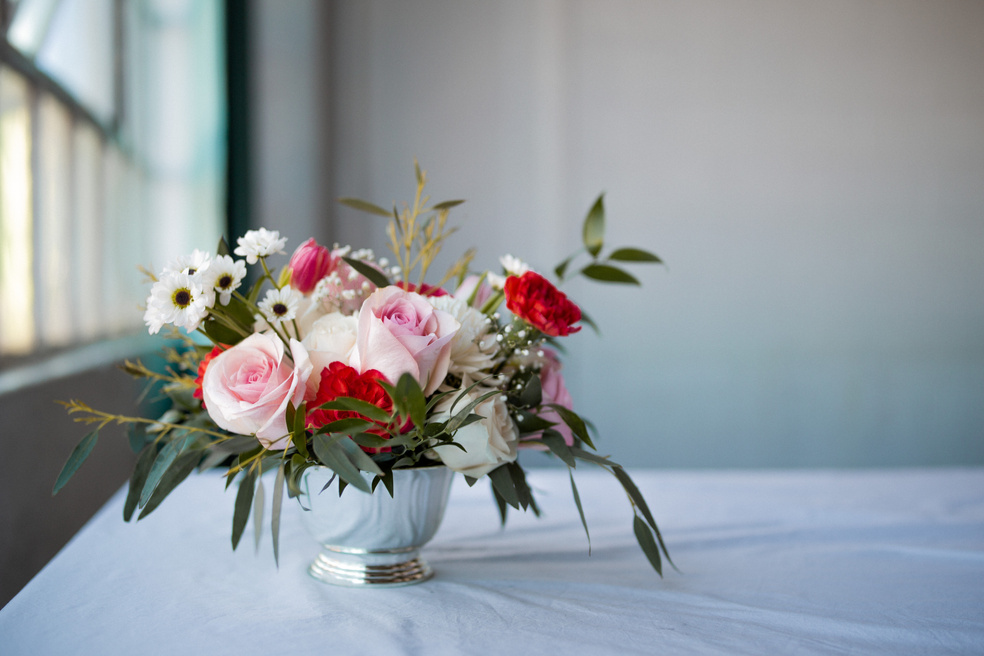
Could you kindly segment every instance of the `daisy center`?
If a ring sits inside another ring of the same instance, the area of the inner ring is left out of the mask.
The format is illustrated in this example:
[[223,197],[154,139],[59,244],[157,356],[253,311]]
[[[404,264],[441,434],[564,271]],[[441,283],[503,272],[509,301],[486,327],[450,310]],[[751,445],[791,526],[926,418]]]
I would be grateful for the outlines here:
[[273,313],[278,316],[285,316],[288,312],[288,308],[285,304],[281,303],[275,303],[272,307]]
[[172,295],[172,302],[176,307],[185,308],[191,304],[192,298],[190,290],[183,288],[179,288],[174,291]]
[[233,277],[227,274],[220,277],[218,281],[218,285],[217,286],[221,289],[225,289],[229,287],[232,283]]

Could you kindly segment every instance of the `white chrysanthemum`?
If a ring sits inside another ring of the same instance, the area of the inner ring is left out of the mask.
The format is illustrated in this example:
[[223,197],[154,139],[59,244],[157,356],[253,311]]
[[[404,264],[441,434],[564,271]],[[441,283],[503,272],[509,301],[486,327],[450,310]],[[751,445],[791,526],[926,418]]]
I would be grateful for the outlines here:
[[158,281],[154,284],[147,300],[147,307],[144,318],[151,334],[156,334],[166,324],[172,324],[184,328],[189,333],[197,329],[203,319],[208,315],[207,296],[203,289],[200,278],[196,275],[171,271],[162,274]]
[[266,321],[271,325],[278,324],[293,320],[296,316],[300,297],[289,285],[278,290],[274,289],[268,290],[263,300],[257,305]]
[[281,238],[279,231],[271,231],[263,228],[256,230],[250,230],[242,237],[237,239],[238,246],[234,251],[235,255],[244,256],[249,264],[255,264],[259,257],[265,257],[277,253],[285,254],[284,248],[287,241],[287,237]]
[[239,288],[247,272],[245,263],[241,260],[234,260],[231,256],[223,255],[215,258],[210,264],[208,269],[203,276],[203,283],[206,289],[211,289],[217,294],[222,305],[226,305],[230,302],[233,291]]
[[209,269],[211,261],[211,257],[209,253],[196,249],[189,255],[180,255],[162,269],[164,273],[180,273],[192,275],[197,275],[202,274]]
[[527,263],[509,254],[507,254],[500,257],[500,262],[507,275],[521,276],[527,272],[533,270]]
[[492,359],[497,349],[494,334],[490,334],[490,323],[482,312],[468,305],[466,300],[447,295],[426,297],[432,306],[453,316],[460,324],[460,328],[452,339],[451,356],[448,372],[464,379],[475,380],[472,375],[492,368]]

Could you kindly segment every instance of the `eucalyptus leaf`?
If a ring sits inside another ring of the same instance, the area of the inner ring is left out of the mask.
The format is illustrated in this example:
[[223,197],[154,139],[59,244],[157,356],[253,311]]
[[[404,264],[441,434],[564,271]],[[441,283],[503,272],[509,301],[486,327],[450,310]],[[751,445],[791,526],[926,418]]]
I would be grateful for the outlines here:
[[538,416],[530,412],[523,411],[515,416],[516,424],[520,434],[521,435],[542,431],[550,428],[556,425],[555,423]]
[[533,501],[532,492],[527,483],[524,469],[515,461],[509,463],[505,466],[512,480],[521,507],[525,510],[535,503]]
[[375,461],[370,457],[354,442],[350,439],[345,439],[337,442],[346,455],[350,462],[360,470],[370,472],[378,476],[382,476],[383,472]]
[[571,428],[572,432],[588,446],[593,449],[595,448],[591,440],[586,426],[581,417],[571,410],[559,404],[545,404],[549,407],[555,410],[567,425]]
[[124,521],[129,522],[134,511],[137,507],[140,495],[145,483],[148,474],[158,454],[158,446],[154,443],[148,443],[141,452],[136,463],[130,479],[128,494],[125,501],[123,513]]
[[98,437],[98,430],[94,430],[83,437],[73,450],[58,476],[54,485],[52,492],[52,497],[67,483],[88,457],[97,443]]
[[271,514],[271,528],[274,560],[279,568],[279,535],[283,495],[285,480],[285,465],[282,460],[278,467],[274,487]]
[[600,282],[641,285],[638,279],[627,272],[618,268],[605,264],[594,263],[586,266],[580,272],[587,277]]
[[421,387],[412,375],[408,373],[404,373],[397,382],[396,389],[399,402],[406,410],[408,415],[416,426],[424,426],[426,419],[426,400]]
[[607,256],[609,260],[640,263],[662,263],[662,260],[657,256],[647,251],[635,248],[618,248]]
[[638,515],[634,515],[633,526],[637,540],[644,553],[654,569],[662,577],[660,552],[655,540],[646,523]]
[[570,447],[571,453],[578,459],[593,463],[605,467],[611,467],[613,464],[608,457],[598,455],[575,446],[576,447]]
[[488,473],[488,476],[496,493],[500,495],[504,501],[514,508],[519,509],[520,505],[519,495],[516,489],[511,475],[507,467],[500,466]]
[[343,256],[343,260],[377,287],[382,288],[389,286],[391,282],[384,273],[364,261]]
[[180,483],[184,481],[197,465],[202,453],[198,451],[190,451],[183,454],[174,461],[161,478],[138,517],[138,521],[153,512],[159,505]]
[[219,256],[230,256],[231,252],[228,244],[225,238],[221,236],[216,248],[216,254]]
[[604,194],[600,194],[588,213],[583,224],[583,242],[586,249],[593,257],[597,257],[603,247],[605,227],[605,213],[603,201]]
[[565,442],[563,437],[558,431],[551,429],[545,429],[539,440],[545,445],[566,464],[571,468],[576,467],[576,461],[569,446]]
[[255,469],[250,469],[246,473],[240,483],[235,503],[231,541],[233,550],[236,549],[244,531],[249,516],[255,489],[255,484],[257,476]]
[[338,199],[338,202],[349,207],[360,211],[378,215],[388,218],[390,217],[390,212],[372,203],[360,199],[344,197]]
[[[500,517],[500,522],[502,526],[505,526],[509,507],[507,501],[498,492],[493,485],[493,495],[496,502]],[[474,483],[470,483],[471,486]]]
[[339,397],[318,406],[319,409],[355,412],[372,421],[383,423],[387,423],[392,419],[391,415],[377,406],[367,401],[351,397]]
[[341,482],[351,484],[367,493],[371,493],[371,488],[369,484],[362,476],[358,468],[349,458],[344,448],[339,443],[344,440],[348,441],[348,437],[340,436],[327,436],[315,434],[313,441],[314,450],[321,463],[332,469],[339,477]]
[[674,566],[661,536],[660,532],[644,498],[630,477],[621,466],[612,466],[612,472],[621,484],[626,493],[639,510],[654,533],[665,556],[670,564]]
[[569,476],[572,490],[572,494],[588,541],[589,556],[591,552],[591,541],[588,526],[577,487],[575,483],[572,470],[569,469]]
[[265,489],[261,478],[258,478],[253,502],[253,521],[255,549],[258,553],[262,536],[265,499]]
[[174,461],[183,451],[185,447],[193,438],[189,436],[173,439],[163,447],[148,474],[138,502],[138,507],[145,507],[156,487],[164,474]]

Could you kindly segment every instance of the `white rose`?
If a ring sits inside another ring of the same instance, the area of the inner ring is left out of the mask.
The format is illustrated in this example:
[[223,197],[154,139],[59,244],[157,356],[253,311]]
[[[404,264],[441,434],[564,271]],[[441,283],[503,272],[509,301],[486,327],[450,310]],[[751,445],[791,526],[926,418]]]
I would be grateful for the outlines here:
[[321,317],[312,323],[301,343],[307,348],[313,370],[308,382],[308,387],[312,392],[316,392],[321,383],[321,373],[331,362],[338,361],[348,364],[355,346],[358,328],[358,315],[347,316],[337,312],[332,312]]
[[[502,394],[496,394],[478,405],[472,412],[483,417],[482,421],[477,421],[457,430],[453,439],[465,449],[464,451],[452,445],[442,445],[431,449],[431,455],[436,457],[448,468],[474,478],[480,478],[500,465],[517,460],[518,435]],[[455,394],[444,398],[435,408],[435,418],[441,422],[451,416],[449,411],[455,397],[461,398],[455,405],[456,412],[490,390],[480,387],[475,387],[465,395]]]

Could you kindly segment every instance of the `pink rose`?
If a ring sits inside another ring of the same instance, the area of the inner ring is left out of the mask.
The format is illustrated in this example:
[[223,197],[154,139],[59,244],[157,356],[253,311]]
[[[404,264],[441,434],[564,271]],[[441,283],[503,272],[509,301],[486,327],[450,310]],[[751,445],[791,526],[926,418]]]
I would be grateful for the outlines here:
[[393,286],[375,290],[365,301],[360,311],[356,347],[351,364],[361,372],[374,369],[382,373],[394,385],[403,373],[409,373],[418,381],[426,395],[433,393],[444,380],[450,363],[451,341],[461,325],[451,314],[436,309],[421,295]]
[[280,339],[268,334],[255,333],[212,359],[208,365],[202,380],[203,398],[208,414],[219,427],[236,434],[254,435],[265,448],[273,450],[284,449],[287,445],[288,431],[285,418],[288,401],[298,405],[302,402],[312,368],[306,348],[298,341],[291,339],[291,358],[286,357],[284,346]]
[[317,244],[313,238],[309,238],[297,248],[291,257],[288,265],[291,271],[291,286],[306,295],[313,291],[318,282],[332,270],[335,264],[335,259],[328,248]]

